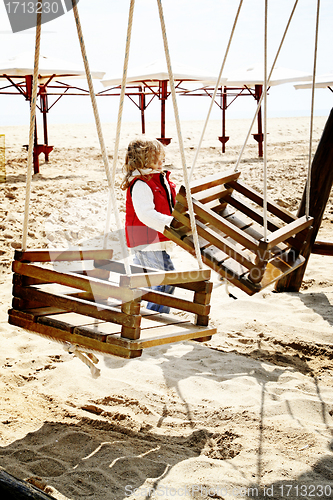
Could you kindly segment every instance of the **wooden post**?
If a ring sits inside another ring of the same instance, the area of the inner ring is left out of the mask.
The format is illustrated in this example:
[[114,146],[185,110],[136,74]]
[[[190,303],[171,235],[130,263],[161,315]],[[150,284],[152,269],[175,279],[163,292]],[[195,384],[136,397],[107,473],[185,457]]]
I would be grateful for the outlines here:
[[[211,295],[213,287],[213,282],[201,282],[202,287],[194,293],[194,298],[193,302],[199,304],[206,305],[210,304]],[[208,326],[209,320],[209,311],[207,314],[203,315],[196,314],[196,324],[202,326]],[[211,335],[194,339],[199,342],[203,342],[207,341],[211,339]]]
[[[276,289],[279,292],[295,292],[299,291],[309,258],[317,236],[325,209],[330,193],[333,181],[333,109],[332,109],[324,130],[315,155],[312,162],[311,175],[310,198],[309,215],[314,218],[313,225],[313,229],[310,233],[300,254],[306,259],[303,265],[277,282]],[[300,207],[297,215],[302,217],[305,213],[306,187],[305,187]]]
[[[140,308],[141,304],[141,297],[129,302],[123,303],[121,306],[121,311],[131,317],[136,315],[140,320],[141,324]],[[132,327],[127,326],[123,324],[121,331],[121,337],[127,338],[132,340],[136,340],[140,338],[141,331],[140,326]]]

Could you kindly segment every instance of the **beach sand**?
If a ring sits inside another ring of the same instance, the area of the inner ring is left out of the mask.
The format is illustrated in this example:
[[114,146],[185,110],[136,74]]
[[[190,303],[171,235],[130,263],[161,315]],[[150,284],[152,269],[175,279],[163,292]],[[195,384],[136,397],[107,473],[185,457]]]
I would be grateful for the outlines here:
[[[1,353],[0,380],[0,466],[18,478],[28,479],[56,498],[105,500],[174,498],[209,499],[259,498],[264,499],[333,498],[333,262],[331,257],[311,255],[300,293],[275,293],[272,286],[251,297],[234,287],[216,286],[212,294],[211,323],[218,329],[211,341],[202,344],[187,342],[146,349],[141,357],[133,360],[99,356],[100,377],[93,378],[88,368],[60,345],[7,324],[7,311],[11,303],[11,260],[21,241],[25,198],[26,152],[21,145],[27,143],[28,127],[2,127],[6,140],[6,183],[1,184],[0,236],[1,240],[0,313]],[[28,248],[67,248],[77,245],[102,247],[108,197],[106,177],[94,125],[54,125],[49,127],[49,143],[55,146],[46,165],[41,154],[40,174],[33,175],[29,217]],[[267,168],[269,196],[288,210],[296,213],[304,188],[309,156],[309,118],[283,118],[268,120]],[[219,122],[210,122],[199,156],[194,179],[234,167],[249,126],[248,120],[228,120],[226,129],[230,138],[224,155],[217,137],[221,135]],[[257,145],[251,136],[240,165],[243,180],[258,189],[262,190],[263,160],[258,158]],[[167,149],[166,163],[177,185],[182,184],[182,171],[175,125],[167,122],[167,136],[173,138]],[[139,124],[124,123],[121,137],[119,166],[116,183],[116,192],[122,219],[124,215],[124,194],[120,189],[120,168],[127,142],[139,133]],[[185,122],[182,128],[187,164],[192,165],[203,123]],[[333,198],[331,193],[318,239],[332,241]],[[175,248],[172,256],[177,269],[197,268],[196,260],[181,249]],[[111,164],[115,132],[114,124],[106,124],[103,129]],[[326,117],[316,117],[314,122],[313,151],[318,143],[326,121]],[[159,123],[147,124],[147,135],[159,137]],[[217,275],[212,272],[215,285],[220,284]],[[121,257],[115,242],[115,258]],[[116,230],[113,218],[110,229]]]

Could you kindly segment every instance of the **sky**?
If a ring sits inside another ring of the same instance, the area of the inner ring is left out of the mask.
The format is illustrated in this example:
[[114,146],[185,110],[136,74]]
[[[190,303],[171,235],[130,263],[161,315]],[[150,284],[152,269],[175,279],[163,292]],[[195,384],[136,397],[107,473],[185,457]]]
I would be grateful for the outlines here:
[[[239,0],[163,0],[163,6],[171,60],[197,69],[207,74],[218,74],[226,51]],[[80,0],[78,6],[90,68],[117,77],[122,74],[130,0]],[[230,69],[246,68],[256,64],[263,64],[264,40],[264,0],[243,0],[243,4],[230,49],[225,70],[225,75]],[[301,71],[311,74],[313,70],[317,0],[299,0],[288,34],[276,65]],[[136,0],[135,4],[129,63],[129,67],[135,68],[165,58],[156,0]],[[73,13],[68,13],[42,26],[41,54],[70,61],[76,64],[82,60]],[[295,90],[291,83],[270,88],[267,109],[269,117],[292,116],[309,116],[311,107],[311,90]],[[317,60],[317,74],[333,73],[332,49],[333,45],[333,0],[321,0]],[[12,34],[5,7],[1,2],[0,7],[0,27],[1,59],[5,60],[26,51],[35,51],[35,29]],[[272,64],[294,4],[294,0],[268,0],[268,67]],[[89,97],[63,97],[49,113],[49,123],[87,123],[94,122]],[[1,108],[0,126],[26,124],[29,120],[29,108],[23,97],[0,95]],[[180,120],[205,120],[210,103],[208,98],[178,97]],[[250,118],[255,110],[254,98],[238,98],[228,109],[227,118]],[[116,122],[119,99],[115,96],[98,99],[102,122]],[[326,89],[317,89],[315,96],[315,115],[327,116],[333,104],[333,93]],[[124,111],[124,121],[140,121],[139,111],[127,98]],[[156,99],[147,109],[146,120],[158,121],[161,106]],[[171,98],[167,104],[167,120],[173,119]],[[214,105],[211,119],[220,119],[221,111]],[[95,84],[96,92],[104,89],[98,80]],[[72,80],[76,84],[87,84]]]

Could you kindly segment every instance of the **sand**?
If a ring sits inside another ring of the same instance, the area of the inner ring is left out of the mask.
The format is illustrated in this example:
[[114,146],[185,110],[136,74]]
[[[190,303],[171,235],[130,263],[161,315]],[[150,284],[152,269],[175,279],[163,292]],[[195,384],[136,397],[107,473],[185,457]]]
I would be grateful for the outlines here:
[[[330,257],[311,255],[300,293],[277,293],[270,287],[251,297],[234,287],[219,286],[218,276],[212,272],[215,287],[212,297],[211,322],[219,332],[207,343],[184,342],[145,350],[141,358],[130,360],[99,356],[100,377],[93,378],[88,368],[60,345],[7,324],[7,311],[11,303],[11,264],[14,248],[20,246],[24,208],[26,152],[21,146],[27,142],[27,127],[3,127],[1,132],[6,134],[6,183],[1,184],[0,236],[1,240],[0,313],[1,355],[0,378],[0,466],[17,477],[28,479],[56,498],[99,500],[177,498],[202,499],[267,498],[333,498],[333,263]],[[69,247],[74,245],[101,246],[107,205],[107,183],[94,125],[51,126],[48,141],[55,146],[47,165],[41,156],[40,173],[33,176],[30,207],[28,248]],[[309,118],[304,118],[269,119],[268,168],[269,196],[292,212],[297,211],[304,187],[309,153]],[[235,164],[249,124],[247,120],[229,120],[226,131],[230,137],[225,155],[216,136],[221,135],[219,122],[210,122],[195,171],[195,178],[227,169]],[[257,156],[257,146],[251,136],[241,162],[242,178],[261,190],[263,163]],[[174,138],[167,149],[167,163],[178,186],[182,178],[175,126],[168,122],[167,135]],[[187,163],[191,165],[202,128],[200,122],[184,122],[183,133]],[[320,230],[320,239],[332,241],[333,198],[331,194]],[[172,256],[177,268],[196,268],[195,259],[176,247]],[[119,157],[124,157],[124,147],[139,131],[139,124],[124,123]],[[111,162],[116,126],[108,124],[103,128]],[[316,117],[313,137],[315,150],[326,121],[326,117]],[[120,212],[124,217],[124,197],[119,187],[121,177],[119,172],[116,189]],[[158,137],[160,126],[153,123],[148,126],[147,134]],[[119,258],[119,249],[115,244],[115,253]]]

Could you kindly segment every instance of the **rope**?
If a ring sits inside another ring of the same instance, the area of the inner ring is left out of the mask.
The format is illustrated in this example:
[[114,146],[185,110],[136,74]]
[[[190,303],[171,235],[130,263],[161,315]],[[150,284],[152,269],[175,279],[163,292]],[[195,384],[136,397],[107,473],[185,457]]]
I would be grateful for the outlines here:
[[211,113],[218,89],[229,51],[232,40],[238,20],[243,1],[244,0],[240,0],[239,6],[236,15],[232,29],[227,47],[217,80],[206,119],[195,155],[194,161],[193,161],[189,177],[189,180],[191,180],[192,176],[197,160],[206,130]]
[[267,0],[265,0],[265,7],[264,46],[264,117],[264,146],[263,151],[264,161],[263,184],[263,211],[264,233],[264,240],[267,241],[267,139],[267,77],[267,15],[267,11],[268,7]]
[[184,148],[181,131],[175,87],[171,64],[171,61],[168,46],[163,12],[161,0],[157,0],[161,25],[164,47],[169,76],[169,80],[172,97],[175,118],[182,164],[184,180],[186,191],[186,196],[190,219],[190,223],[194,241],[195,253],[198,263],[200,269],[204,268],[201,256],[199,241],[197,232],[190,187],[188,174],[186,164]]
[[100,375],[100,369],[99,369],[94,365],[98,363],[98,358],[91,353],[85,353],[80,350],[77,346],[73,345],[66,345],[65,347],[64,345],[64,350],[71,354],[72,354],[82,361],[90,370],[91,374],[93,378],[98,378]]
[[311,175],[312,151],[313,122],[314,110],[315,83],[316,74],[317,52],[318,42],[319,22],[320,0],[318,0],[317,3],[316,29],[315,36],[314,62],[313,64],[312,87],[311,109],[310,126],[309,148],[308,167],[306,188],[305,213],[306,217],[309,218],[310,202]]
[[[127,75],[129,57],[131,37],[133,20],[133,16],[135,0],[131,0],[129,14],[128,27],[127,32],[125,54],[124,60],[123,73],[119,106],[115,141],[113,161],[111,176],[112,175],[111,181],[113,186],[115,184],[115,180],[117,165],[119,147],[123,109],[126,89]],[[110,226],[111,211],[110,208],[110,200],[109,200],[107,212],[106,225],[106,233]],[[126,270],[126,274],[130,274],[130,270]]]
[[[291,13],[282,38],[277,52],[274,60],[267,81],[268,86],[277,60],[283,45],[286,36],[293,16],[297,5],[299,0],[295,0],[295,3]],[[257,108],[252,121],[243,145],[236,163],[234,171],[237,171],[243,154],[253,126],[258,114],[264,97],[264,93],[263,92],[258,102]]]
[[30,125],[29,136],[28,157],[27,170],[26,191],[23,226],[22,245],[22,250],[25,251],[27,246],[28,221],[31,190],[32,170],[33,164],[34,142],[35,123],[36,115],[36,106],[38,86],[39,59],[40,51],[41,25],[42,13],[37,13],[36,37],[35,46],[34,69],[31,101],[30,110]]
[[[121,247],[125,266],[126,273],[130,275],[130,268],[128,260],[128,251],[124,235],[122,230],[122,226],[116,200],[114,189],[114,180],[111,174],[109,164],[108,157],[106,151],[104,139],[94,90],[88,61],[82,31],[77,5],[77,0],[72,0],[73,10],[79,41],[89,89],[95,120],[102,156],[108,183],[109,190],[115,216],[117,229],[119,231]],[[106,244],[105,240],[104,244]]]

